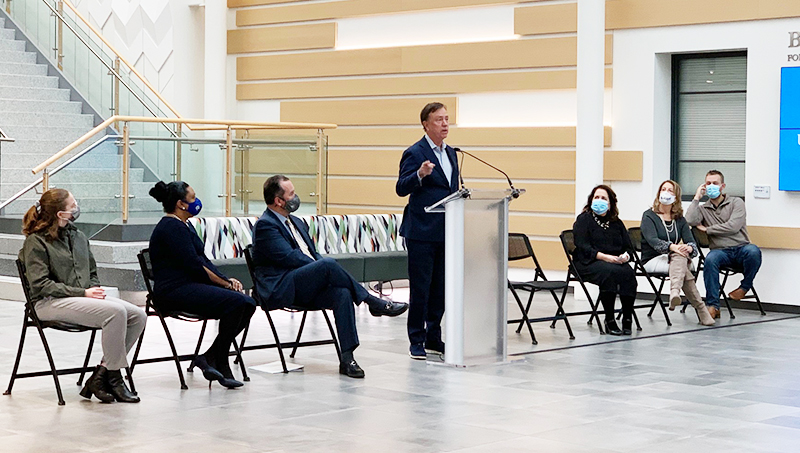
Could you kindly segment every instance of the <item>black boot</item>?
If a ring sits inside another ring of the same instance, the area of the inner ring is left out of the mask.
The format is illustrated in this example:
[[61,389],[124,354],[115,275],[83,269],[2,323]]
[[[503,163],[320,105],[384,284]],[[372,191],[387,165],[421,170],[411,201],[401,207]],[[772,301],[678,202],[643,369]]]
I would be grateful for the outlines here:
[[623,335],[632,335],[632,319],[635,301],[635,297],[629,296],[620,296],[620,300],[621,302],[623,315],[622,318],[622,331]]
[[622,332],[619,328],[614,318],[614,305],[616,297],[616,293],[607,291],[605,292],[600,292],[599,297],[600,301],[603,305],[605,321],[604,320],[605,329],[608,334],[617,336],[622,334]]
[[110,403],[114,401],[114,396],[106,390],[106,383],[108,370],[103,366],[97,366],[91,377],[86,382],[79,394],[84,398],[91,399],[92,395],[96,396],[102,403]]
[[109,370],[107,376],[107,382],[111,393],[117,402],[136,403],[140,402],[140,398],[132,393],[127,387],[125,383],[120,370]]

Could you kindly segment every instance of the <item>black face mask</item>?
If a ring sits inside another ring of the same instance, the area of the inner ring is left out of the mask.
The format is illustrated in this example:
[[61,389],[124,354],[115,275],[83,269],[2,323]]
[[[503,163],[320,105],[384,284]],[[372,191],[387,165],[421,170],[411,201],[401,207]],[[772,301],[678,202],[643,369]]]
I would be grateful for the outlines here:
[[300,206],[301,202],[300,197],[296,194],[295,193],[294,197],[289,200],[284,200],[285,202],[285,206],[284,208],[290,213],[292,213],[298,210]]

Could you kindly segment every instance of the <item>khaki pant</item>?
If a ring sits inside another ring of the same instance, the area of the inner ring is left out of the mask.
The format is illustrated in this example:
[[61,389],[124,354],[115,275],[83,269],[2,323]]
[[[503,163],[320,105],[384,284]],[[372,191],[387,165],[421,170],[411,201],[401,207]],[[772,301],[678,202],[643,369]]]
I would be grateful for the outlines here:
[[103,358],[100,364],[111,370],[118,370],[128,366],[127,354],[136,342],[144,329],[147,317],[143,309],[123,300],[111,297],[100,299],[81,297],[70,297],[68,298],[47,298],[37,302],[35,308],[38,317],[43,321],[62,321],[102,329],[102,340]]

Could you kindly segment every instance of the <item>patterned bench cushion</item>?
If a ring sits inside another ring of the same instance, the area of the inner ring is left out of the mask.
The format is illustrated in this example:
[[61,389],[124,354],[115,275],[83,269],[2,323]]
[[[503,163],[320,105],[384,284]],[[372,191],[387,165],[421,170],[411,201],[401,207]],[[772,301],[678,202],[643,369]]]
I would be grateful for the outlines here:
[[[309,227],[309,232],[320,254],[361,253],[405,250],[403,240],[398,234],[403,215],[395,214],[363,214],[361,215],[345,215],[302,216],[301,218]],[[225,259],[242,257],[244,249],[252,243],[252,230],[258,218],[249,216],[247,217],[211,217],[190,219],[190,223],[204,243],[206,256],[210,259]]]

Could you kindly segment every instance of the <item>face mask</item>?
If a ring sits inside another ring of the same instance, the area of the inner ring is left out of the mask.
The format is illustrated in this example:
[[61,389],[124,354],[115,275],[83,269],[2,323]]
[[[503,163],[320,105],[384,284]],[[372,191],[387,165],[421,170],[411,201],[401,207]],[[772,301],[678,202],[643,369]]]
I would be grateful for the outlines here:
[[70,214],[71,218],[72,219],[66,219],[74,222],[79,218],[80,214],[80,209],[78,205],[76,205],[75,209],[68,211],[60,211],[62,212],[66,212]]
[[608,211],[609,207],[609,202],[605,200],[601,199],[594,199],[591,205],[591,208],[594,213],[598,215],[603,215]]
[[286,210],[290,213],[292,213],[298,210],[300,206],[301,202],[300,197],[296,194],[295,193],[294,197],[289,200],[283,200],[286,202],[285,207]]
[[659,198],[659,202],[664,205],[671,205],[675,202],[676,198],[675,195],[667,191],[661,191],[660,194]]
[[186,211],[190,213],[193,216],[197,216],[200,212],[202,209],[202,203],[200,199],[196,197],[194,201],[190,203],[183,201],[188,204]]
[[706,193],[711,199],[715,199],[719,197],[721,193],[720,190],[720,186],[712,184],[706,186]]

